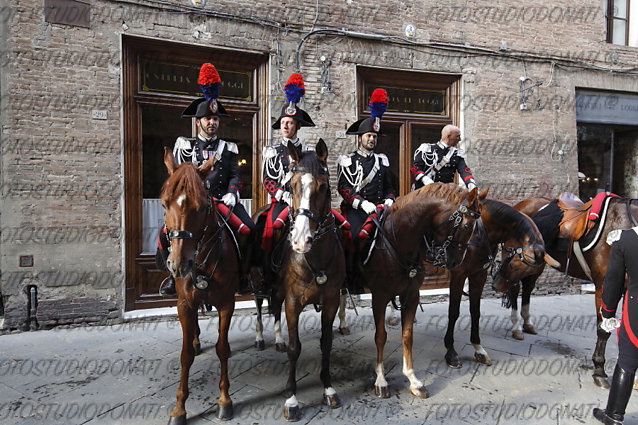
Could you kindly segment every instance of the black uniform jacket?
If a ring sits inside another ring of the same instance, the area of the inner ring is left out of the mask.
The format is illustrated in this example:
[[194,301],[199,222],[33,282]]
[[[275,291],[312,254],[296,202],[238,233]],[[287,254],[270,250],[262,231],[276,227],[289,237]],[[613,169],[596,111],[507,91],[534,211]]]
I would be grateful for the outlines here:
[[344,205],[352,207],[356,209],[365,200],[377,204],[383,203],[386,198],[395,199],[395,194],[389,170],[389,162],[385,154],[370,153],[368,154],[358,149],[357,151],[346,155],[341,155],[338,159],[338,190],[344,200]]
[[[606,318],[615,317],[618,304],[624,295],[622,316],[621,320],[630,339],[634,345],[638,347],[638,226],[628,230],[613,230],[608,236],[607,241],[611,246],[607,268],[603,283],[601,310],[602,316]],[[625,289],[625,272],[629,280]]]
[[416,189],[430,183],[435,182],[452,183],[454,178],[454,172],[457,171],[467,186],[471,183],[475,184],[472,174],[465,161],[465,152],[454,147],[449,147],[440,141],[436,143],[423,143],[415,150],[413,163],[410,170],[413,181]]
[[[290,186],[288,182],[289,178],[288,173],[290,165],[290,159],[287,144],[287,140],[284,139],[281,143],[275,146],[266,146],[263,151],[262,182],[267,193],[274,198],[279,190],[286,191],[290,191]],[[297,146],[302,146],[298,138],[291,142]]]

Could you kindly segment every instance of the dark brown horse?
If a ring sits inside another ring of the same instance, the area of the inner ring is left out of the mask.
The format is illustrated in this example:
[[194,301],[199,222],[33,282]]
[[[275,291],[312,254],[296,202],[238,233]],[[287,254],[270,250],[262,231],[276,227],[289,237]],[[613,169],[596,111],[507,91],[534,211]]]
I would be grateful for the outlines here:
[[319,140],[314,151],[303,152],[291,143],[287,144],[292,161],[291,167],[292,219],[289,232],[289,243],[286,247],[282,265],[273,282],[276,296],[285,300],[285,311],[288,329],[288,344],[289,374],[285,392],[287,399],[284,406],[284,417],[290,421],[298,420],[301,414],[296,397],[296,364],[301,352],[298,324],[300,315],[305,306],[310,304],[321,305],[321,334],[320,343],[322,354],[322,365],[320,375],[324,388],[323,402],[331,408],[336,408],[340,406],[339,398],[332,386],[330,371],[330,357],[333,337],[332,326],[339,304],[340,290],[345,278],[345,260],[343,248],[336,229],[335,218],[331,211],[331,196],[327,163],[327,148],[323,140]]
[[239,268],[238,259],[229,229],[222,224],[212,200],[207,194],[202,179],[208,175],[212,167],[214,156],[197,168],[191,163],[176,164],[172,152],[165,147],[164,160],[169,176],[162,188],[160,199],[165,211],[165,223],[170,244],[170,254],[167,260],[167,266],[171,274],[176,278],[177,308],[183,336],[180,359],[181,365],[180,382],[176,396],[177,402],[170,415],[169,425],[186,424],[185,402],[189,395],[188,381],[189,371],[196,354],[200,349],[199,336],[200,331],[197,320],[198,309],[203,303],[215,306],[219,316],[219,329],[216,350],[220,363],[220,395],[218,401],[218,418],[231,419],[233,415],[233,406],[229,394],[228,361],[230,353],[228,334],[235,301],[234,295],[238,284]]
[[[470,340],[475,350],[474,359],[481,364],[492,365],[489,356],[480,343],[479,331],[480,303],[483,288],[489,273],[494,280],[494,285],[499,287],[510,282],[516,282],[530,275],[536,274],[544,269],[545,261],[558,267],[558,263],[546,254],[542,237],[532,220],[524,214],[501,202],[487,199],[483,201],[483,208],[474,233],[468,245],[467,253],[461,265],[450,271],[449,319],[448,326],[444,341],[447,351],[445,358],[448,365],[455,368],[462,366],[454,346],[454,327],[459,315],[459,310],[465,279],[469,279],[469,288],[471,324],[471,333]],[[499,245],[503,248],[500,265],[495,260]],[[482,191],[480,198],[485,198],[487,191]]]
[[399,198],[388,210],[375,241],[376,245],[361,272],[362,283],[369,288],[372,294],[372,307],[376,327],[375,338],[377,352],[375,394],[386,399],[390,394],[387,382],[384,376],[383,351],[387,336],[385,328],[385,312],[387,304],[396,297],[400,297],[403,344],[403,372],[410,382],[410,391],[416,396],[424,398],[428,396],[425,386],[415,375],[412,364],[413,323],[419,300],[419,288],[427,270],[422,265],[425,261],[452,269],[462,262],[470,238],[482,208],[476,188],[469,192],[453,184],[433,183]]
[[[609,388],[606,374],[604,370],[606,345],[610,334],[599,328],[602,318],[600,314],[602,283],[606,270],[610,247],[606,242],[608,234],[613,230],[630,228],[635,225],[634,217],[638,217],[638,203],[634,200],[626,198],[611,198],[606,216],[601,224],[602,228],[599,239],[592,248],[583,253],[584,258],[591,272],[591,279],[583,270],[573,252],[567,262],[567,253],[556,249],[548,249],[548,253],[560,263],[560,267],[555,268],[561,272],[565,272],[565,268],[568,263],[567,274],[578,279],[592,280],[595,286],[595,308],[597,319],[597,340],[592,358],[594,365],[593,379],[597,386]],[[522,302],[521,313],[524,319],[529,316],[529,301],[530,295],[540,274],[540,273],[522,279]],[[542,207],[553,200],[547,198],[529,198],[515,205],[514,208],[532,217]]]

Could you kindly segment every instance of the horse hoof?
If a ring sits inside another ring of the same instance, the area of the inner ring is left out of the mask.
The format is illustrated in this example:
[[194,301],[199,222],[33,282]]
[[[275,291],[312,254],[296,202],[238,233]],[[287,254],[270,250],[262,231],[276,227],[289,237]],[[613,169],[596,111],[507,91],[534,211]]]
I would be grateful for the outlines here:
[[265,348],[265,341],[263,340],[256,340],[254,345],[257,350],[259,351],[263,351]]
[[198,343],[193,345],[194,353],[195,357],[196,356],[202,353],[201,344],[202,343]]
[[301,417],[301,413],[299,407],[297,406],[287,407],[289,406],[284,406],[284,417],[287,421],[294,422],[299,421]]
[[529,324],[524,324],[523,327],[523,332],[534,335],[537,335],[537,331],[535,329],[533,325]]
[[171,416],[169,419],[168,425],[186,425],[187,423],[186,416],[185,414],[180,416],[174,417]]
[[594,382],[597,386],[605,389],[609,389],[610,385],[606,376],[603,376],[593,375]]
[[519,330],[513,330],[512,333],[513,338],[517,340],[524,340],[524,338],[523,333]]
[[219,405],[218,407],[217,418],[221,420],[228,420],[232,419],[234,414],[232,402],[229,403],[224,405]]
[[458,355],[454,354],[448,355],[446,353],[445,359],[448,366],[456,369],[461,368],[462,364],[459,359]]
[[422,387],[416,388],[410,387],[410,390],[413,395],[419,398],[420,398],[424,399],[429,397],[429,395],[427,391],[425,386],[420,386]]
[[389,386],[384,386],[382,387],[375,385],[375,395],[376,395],[380,398],[389,398],[390,396]]
[[391,316],[392,317],[388,317],[387,321],[387,325],[390,326],[394,326],[398,325],[400,321],[397,317]]
[[336,409],[340,407],[341,407],[341,400],[340,400],[338,395],[337,394],[329,395],[324,394],[323,397],[323,403],[327,406],[332,409]]
[[276,343],[275,347],[277,352],[287,352],[287,345],[284,343]]
[[341,327],[340,326],[339,331],[342,335],[350,335],[350,331],[348,327]]
[[476,353],[474,355],[475,360],[479,363],[487,366],[491,366],[492,364],[491,360],[486,354]]

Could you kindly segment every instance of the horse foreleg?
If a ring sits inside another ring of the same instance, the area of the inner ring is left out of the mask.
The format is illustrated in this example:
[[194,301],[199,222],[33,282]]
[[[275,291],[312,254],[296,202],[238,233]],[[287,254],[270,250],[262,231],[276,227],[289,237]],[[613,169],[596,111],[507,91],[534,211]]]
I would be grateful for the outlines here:
[[169,425],[186,425],[186,417],[185,402],[189,395],[188,380],[190,368],[194,360],[195,354],[193,345],[193,341],[195,333],[195,323],[197,320],[197,310],[189,307],[184,300],[179,299],[177,305],[178,314],[182,330],[182,347],[180,357],[180,381],[176,396],[176,403],[170,415],[169,421]]
[[271,297],[272,307],[271,307],[274,320],[273,330],[275,337],[275,345],[276,351],[281,352],[287,352],[287,346],[283,338],[281,330],[281,314],[282,310],[283,300],[274,295]]
[[333,409],[341,406],[340,400],[336,392],[332,386],[330,370],[330,360],[333,337],[333,333],[332,328],[335,316],[340,303],[340,298],[338,295],[328,298],[324,292],[324,301],[321,318],[322,326],[320,343],[322,355],[322,365],[320,377],[324,386],[324,392],[323,403]]
[[522,329],[524,333],[536,335],[537,332],[531,319],[530,311],[530,307],[531,293],[535,287],[535,283],[538,276],[532,276],[522,280],[521,316],[523,319],[523,324]]
[[463,278],[461,277],[451,276],[450,283],[450,288],[448,314],[448,324],[446,333],[444,339],[445,348],[447,349],[445,356],[445,358],[447,365],[453,368],[461,368],[461,363],[458,354],[455,350],[454,345],[454,329],[460,313],[460,305],[463,289]]
[[339,319],[339,330],[342,335],[349,335],[350,331],[346,323],[346,313],[347,297],[347,293],[340,293],[340,299],[338,315]]
[[596,287],[595,300],[597,320],[597,339],[594,352],[593,351],[592,360],[594,364],[594,371],[592,376],[596,385],[605,388],[610,388],[607,378],[609,378],[604,369],[606,359],[605,358],[605,352],[608,339],[611,334],[601,329],[602,316],[600,313],[602,287],[598,284]]
[[202,353],[201,343],[199,338],[201,330],[200,329],[198,319],[198,313],[196,309],[195,312],[195,319],[194,323],[195,331],[193,340],[193,344],[194,354],[196,356]]
[[255,347],[257,350],[261,351],[265,349],[265,344],[263,334],[263,323],[262,314],[263,298],[255,296],[254,298],[256,305],[257,312],[256,323],[255,332],[256,330]]
[[419,300],[419,290],[416,288],[410,291],[404,299],[404,304],[401,309],[402,330],[403,350],[403,374],[407,377],[410,382],[410,390],[412,394],[420,398],[428,398],[428,393],[425,386],[421,380],[417,379],[413,369],[412,358],[413,332],[414,320]]
[[511,304],[510,319],[512,323],[512,327],[511,332],[514,339],[519,340],[523,340],[522,324],[519,318],[518,309],[518,294],[519,290],[518,286],[513,286],[510,290],[512,291],[511,300]]
[[301,344],[299,340],[298,326],[299,316],[304,307],[293,297],[288,296],[285,305],[286,316],[288,328],[289,343],[287,352],[289,363],[289,375],[285,391],[286,399],[284,407],[284,416],[287,421],[296,421],[300,419],[300,411],[296,397],[296,364],[301,351]]
[[474,357],[477,362],[488,366],[492,365],[491,359],[486,351],[482,346],[480,342],[479,328],[480,314],[481,316],[480,307],[481,297],[487,274],[484,270],[470,277],[469,282],[470,307],[471,323],[471,331],[470,340],[475,351]]
[[216,346],[216,352],[220,362],[220,379],[219,383],[220,395],[218,401],[218,418],[224,420],[230,420],[233,416],[233,408],[232,401],[229,394],[228,359],[230,356],[230,347],[228,337],[231,319],[234,309],[234,295],[231,301],[223,307],[218,309],[219,319],[218,340]]
[[377,362],[375,368],[376,373],[375,390],[376,395],[383,398],[389,398],[390,394],[387,382],[384,376],[383,355],[383,351],[387,338],[387,333],[385,329],[385,308],[390,299],[384,298],[382,300],[373,293],[372,296],[372,305],[375,324],[375,342],[377,349]]

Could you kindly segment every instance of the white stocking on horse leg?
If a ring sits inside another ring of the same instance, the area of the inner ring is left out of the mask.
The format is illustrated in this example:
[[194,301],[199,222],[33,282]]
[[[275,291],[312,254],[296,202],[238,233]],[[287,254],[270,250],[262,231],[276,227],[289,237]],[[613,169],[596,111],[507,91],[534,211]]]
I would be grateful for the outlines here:
[[384,398],[388,398],[390,396],[387,382],[384,376],[384,368],[383,363],[378,363],[375,368],[377,376],[375,383],[375,394],[380,397]]
[[512,334],[513,338],[519,340],[523,340],[523,330],[521,321],[519,319],[518,314],[518,310],[512,308],[511,311],[511,316],[510,316],[512,323]]
[[534,327],[529,310],[529,304],[525,305],[521,305],[521,315],[523,319],[524,323],[522,328],[523,332],[531,334],[537,334],[537,332]]
[[415,374],[413,369],[407,369],[405,356],[403,359],[403,368],[402,373],[407,377],[410,382],[410,390],[412,393],[414,395],[421,398],[427,398],[428,394],[422,381],[417,378]]
[[256,323],[256,334],[255,347],[260,350],[263,350],[265,346],[263,335],[263,323],[260,316],[257,320]]
[[275,336],[276,350],[282,352],[286,351],[287,349],[286,345],[282,336],[281,327],[281,320],[276,320],[274,323],[274,332]]
[[493,365],[492,364],[491,359],[490,359],[488,354],[485,349],[480,345],[482,344],[472,344],[475,350],[475,354],[474,356],[476,361],[480,363],[489,366]]

